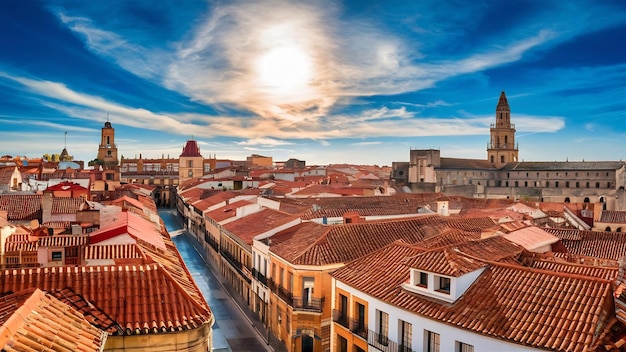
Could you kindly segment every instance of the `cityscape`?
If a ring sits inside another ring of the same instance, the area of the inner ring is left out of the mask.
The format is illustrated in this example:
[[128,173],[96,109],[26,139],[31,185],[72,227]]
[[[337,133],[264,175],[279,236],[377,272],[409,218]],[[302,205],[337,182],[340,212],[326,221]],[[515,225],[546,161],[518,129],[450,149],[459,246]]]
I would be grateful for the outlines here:
[[152,2],[0,1],[0,86],[0,332],[1,351],[196,352],[485,352],[497,351],[626,352],[626,162],[624,158],[626,51],[619,43],[626,32],[626,5],[613,0],[534,1],[314,1],[271,0]]

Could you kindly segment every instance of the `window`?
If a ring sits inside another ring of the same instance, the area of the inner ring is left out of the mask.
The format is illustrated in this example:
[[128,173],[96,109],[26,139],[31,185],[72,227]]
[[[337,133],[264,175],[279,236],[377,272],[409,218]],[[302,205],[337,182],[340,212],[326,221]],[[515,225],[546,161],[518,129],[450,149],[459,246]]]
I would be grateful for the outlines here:
[[596,188],[600,188],[600,183],[598,182],[595,183]]
[[356,303],[356,308],[357,322],[356,320],[357,325],[354,327],[354,331],[358,334],[363,333],[367,334],[367,330],[365,326],[365,308],[364,304]]
[[429,352],[440,352],[440,335],[436,333],[426,330],[425,331],[425,339],[424,337],[425,346],[424,351]]
[[55,251],[51,253],[51,257],[52,261],[58,261],[62,260],[62,252],[60,251]]
[[555,181],[555,187],[558,188],[559,186],[559,181]]
[[400,345],[398,349],[399,352],[412,352],[412,324],[402,320],[399,320],[399,337]]
[[590,187],[590,183],[588,182],[586,182],[586,188],[589,188]]
[[338,301],[339,308],[337,320],[341,325],[346,326],[348,325],[348,300],[346,296],[341,294],[339,294],[339,303]]
[[388,314],[379,310],[376,310],[376,317],[377,315],[376,323],[377,343],[384,345],[388,345]]
[[503,156],[501,156],[501,163],[504,163],[505,161],[505,157]]
[[193,160],[188,160],[188,167],[191,167],[189,168],[193,167]]
[[437,286],[435,290],[439,292],[450,294],[450,278],[439,276],[437,282]]
[[568,181],[566,181],[565,186],[567,188],[571,187],[570,186],[570,182]]
[[347,339],[339,335],[337,335],[337,340],[338,342],[337,347],[337,351],[340,352],[348,352],[347,345],[348,344]]
[[419,274],[418,275],[414,275],[416,276],[415,279],[416,280],[415,285],[427,288],[428,286],[428,273],[424,272],[419,272]]
[[579,188],[579,182],[576,182],[575,185],[576,188]]
[[455,347],[456,352],[474,352],[474,346],[467,344],[462,342],[456,341],[456,349]]

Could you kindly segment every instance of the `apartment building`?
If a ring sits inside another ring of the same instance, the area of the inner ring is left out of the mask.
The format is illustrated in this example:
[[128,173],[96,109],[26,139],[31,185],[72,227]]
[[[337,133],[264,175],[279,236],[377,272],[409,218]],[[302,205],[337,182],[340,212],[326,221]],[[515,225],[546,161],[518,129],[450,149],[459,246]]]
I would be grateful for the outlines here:
[[[613,284],[619,271],[617,266],[592,267],[529,255],[510,243],[508,251],[503,248],[505,239],[498,236],[468,248],[450,246],[429,250],[402,242],[398,242],[354,261],[333,273],[333,308],[336,312],[333,325],[333,351],[529,351],[544,350],[567,351],[590,351],[603,350],[606,343],[614,346],[619,337],[610,333],[624,327],[615,318],[613,299]],[[511,255],[493,258],[493,253],[507,253]]]

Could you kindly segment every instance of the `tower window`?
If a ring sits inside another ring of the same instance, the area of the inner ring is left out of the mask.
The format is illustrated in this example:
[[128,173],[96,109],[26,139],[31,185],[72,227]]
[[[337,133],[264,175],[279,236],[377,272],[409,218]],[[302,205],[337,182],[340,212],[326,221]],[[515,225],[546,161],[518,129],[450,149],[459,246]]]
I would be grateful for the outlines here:
[[505,161],[505,157],[503,156],[501,156],[501,163],[504,163]]

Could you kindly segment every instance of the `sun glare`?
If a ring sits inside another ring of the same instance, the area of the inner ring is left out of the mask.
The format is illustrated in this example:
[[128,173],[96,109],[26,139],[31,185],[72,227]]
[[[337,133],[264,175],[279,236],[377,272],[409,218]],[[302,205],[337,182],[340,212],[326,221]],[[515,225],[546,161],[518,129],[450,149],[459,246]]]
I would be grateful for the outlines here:
[[312,70],[310,59],[303,49],[296,46],[280,46],[270,50],[259,58],[256,65],[259,82],[263,87],[279,94],[297,94],[299,90],[305,89],[311,78]]

